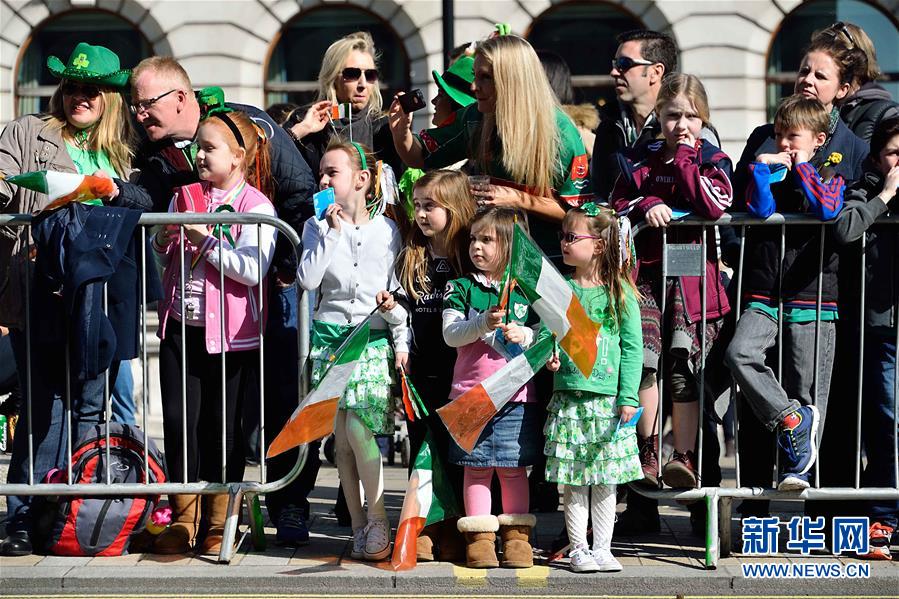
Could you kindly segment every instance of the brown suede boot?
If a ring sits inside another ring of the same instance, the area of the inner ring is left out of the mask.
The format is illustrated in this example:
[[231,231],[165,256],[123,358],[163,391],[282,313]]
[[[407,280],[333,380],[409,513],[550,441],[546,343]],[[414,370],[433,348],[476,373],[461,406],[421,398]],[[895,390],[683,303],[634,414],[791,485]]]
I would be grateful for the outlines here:
[[158,554],[180,554],[189,552],[195,539],[199,523],[199,495],[171,495],[168,502],[172,508],[172,524],[157,536],[153,543],[152,551]]
[[532,514],[503,514],[498,517],[500,538],[502,542],[502,567],[509,568],[528,568],[533,566],[533,550],[529,542],[531,530],[536,525],[536,517]]
[[466,553],[466,565],[471,568],[495,568],[500,565],[495,550],[496,532],[499,527],[497,519],[494,515],[484,515],[482,516],[472,516],[460,518],[457,525],[459,531],[464,534],[467,542]]
[[228,514],[229,495],[227,493],[208,496],[204,498],[204,514],[207,520],[209,528],[206,536],[201,546],[200,553],[204,555],[219,555],[223,541],[224,527]]
[[458,518],[452,518],[438,524],[439,528],[438,545],[438,556],[440,561],[445,562],[458,563],[466,560],[466,544],[464,535],[458,531]]
[[439,527],[443,524],[439,522],[425,527],[419,535],[417,539],[417,548],[416,555],[417,561],[424,562],[435,561],[435,549],[437,546],[437,539],[439,536]]

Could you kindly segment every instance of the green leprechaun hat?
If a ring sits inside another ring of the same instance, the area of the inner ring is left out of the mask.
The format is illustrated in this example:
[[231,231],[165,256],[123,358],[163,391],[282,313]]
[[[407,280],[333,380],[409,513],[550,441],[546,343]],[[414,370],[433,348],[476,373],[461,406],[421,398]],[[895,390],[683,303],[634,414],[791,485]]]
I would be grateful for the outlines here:
[[57,56],[50,56],[47,60],[47,67],[54,76],[65,79],[115,87],[126,87],[131,72],[130,69],[121,69],[119,57],[112,51],[102,46],[95,46],[82,42],[76,46],[65,65]]
[[471,56],[463,55],[455,62],[441,75],[435,70],[431,72],[437,84],[450,98],[463,107],[473,104],[476,100],[471,94],[471,86],[474,80],[474,60]]

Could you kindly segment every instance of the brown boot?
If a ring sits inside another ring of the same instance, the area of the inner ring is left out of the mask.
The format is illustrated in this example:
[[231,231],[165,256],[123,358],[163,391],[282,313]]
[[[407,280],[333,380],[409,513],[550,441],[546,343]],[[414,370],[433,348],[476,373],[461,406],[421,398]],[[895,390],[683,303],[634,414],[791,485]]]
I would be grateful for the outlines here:
[[637,439],[639,450],[639,457],[641,464],[644,477],[641,481],[637,481],[637,484],[653,488],[658,486],[659,465],[658,458],[658,435],[652,435],[649,437],[643,437],[637,434]]
[[419,535],[417,539],[417,544],[416,557],[418,562],[426,562],[435,561],[435,547],[437,547],[437,539],[439,535],[439,527],[443,524],[439,522],[425,527]]
[[438,552],[439,560],[443,562],[458,563],[466,560],[466,544],[464,535],[458,531],[458,518],[453,518],[437,524],[440,526],[438,540]]
[[169,502],[173,512],[172,517],[172,524],[158,535],[154,540],[152,550],[158,554],[180,554],[189,552],[196,537],[199,521],[199,495],[173,495],[169,497]]
[[500,565],[495,550],[496,532],[499,527],[497,519],[494,515],[484,515],[482,516],[472,516],[460,518],[457,525],[459,531],[465,535],[467,545],[466,550],[466,565],[471,568],[495,568]]
[[223,540],[224,528],[228,513],[229,496],[227,493],[208,496],[204,498],[204,514],[207,520],[209,528],[206,536],[201,546],[200,553],[204,555],[219,555]]
[[503,514],[498,517],[500,538],[502,542],[502,551],[503,555],[502,566],[506,568],[528,568],[533,566],[533,550],[529,542],[531,530],[536,524],[536,517],[532,514]]

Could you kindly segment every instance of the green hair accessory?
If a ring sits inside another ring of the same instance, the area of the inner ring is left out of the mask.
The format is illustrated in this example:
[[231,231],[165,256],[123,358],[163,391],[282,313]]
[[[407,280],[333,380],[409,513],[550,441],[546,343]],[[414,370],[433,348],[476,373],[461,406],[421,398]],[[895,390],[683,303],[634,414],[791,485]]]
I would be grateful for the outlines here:
[[356,149],[359,154],[361,162],[361,169],[364,170],[368,169],[367,161],[365,156],[365,152],[360,144],[356,142],[350,142],[352,146]]
[[511,34],[512,30],[511,25],[507,23],[496,23],[495,26],[495,36],[506,36]]
[[580,208],[586,214],[591,217],[595,217],[599,215],[600,211],[600,207],[596,203],[592,202],[584,203]]
[[197,100],[201,110],[201,120],[217,114],[223,114],[234,111],[230,108],[225,105],[224,92],[222,88],[217,86],[213,86],[203,88],[196,93]]
[[410,222],[414,222],[414,213],[413,192],[415,184],[419,179],[425,175],[425,171],[414,168],[407,168],[403,174],[397,185],[401,193],[402,202],[407,216]]

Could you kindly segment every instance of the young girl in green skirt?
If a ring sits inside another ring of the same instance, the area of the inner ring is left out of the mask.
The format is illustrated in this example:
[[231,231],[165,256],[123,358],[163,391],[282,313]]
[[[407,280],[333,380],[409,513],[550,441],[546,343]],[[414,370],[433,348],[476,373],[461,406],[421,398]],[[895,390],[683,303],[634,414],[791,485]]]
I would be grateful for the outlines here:
[[[364,145],[332,140],[320,162],[320,188],[334,188],[335,202],[327,208],[324,219],[309,218],[304,225],[302,258],[298,271],[298,280],[304,289],[318,291],[318,301],[313,317],[311,357],[313,367],[312,381],[315,385],[328,369],[330,356],[359,324],[381,303],[381,311],[370,320],[370,339],[357,364],[340,401],[335,428],[335,461],[351,518],[353,533],[352,558],[372,561],[383,560],[389,555],[390,527],[384,505],[384,488],[381,455],[374,435],[393,433],[393,402],[390,389],[394,368],[405,364],[408,356],[407,310],[389,297],[389,291],[400,288],[393,267],[402,245],[399,231],[393,222],[382,215],[371,216],[367,204],[373,185],[375,161]],[[364,512],[359,488],[361,482],[368,505]]]
[[[564,507],[567,532],[571,540],[570,567],[575,572],[617,571],[623,568],[610,552],[616,505],[616,485],[643,478],[634,427],[619,427],[634,417],[638,404],[638,392],[643,360],[641,319],[636,290],[628,273],[629,246],[620,241],[619,223],[613,211],[588,203],[567,213],[562,223],[561,246],[564,263],[575,268],[569,283],[590,317],[601,325],[597,341],[598,355],[591,375],[587,379],[564,353],[554,356],[546,366],[554,372],[554,390],[545,427],[546,480],[564,485]],[[591,515],[593,523],[593,549],[587,546],[587,523]]]

